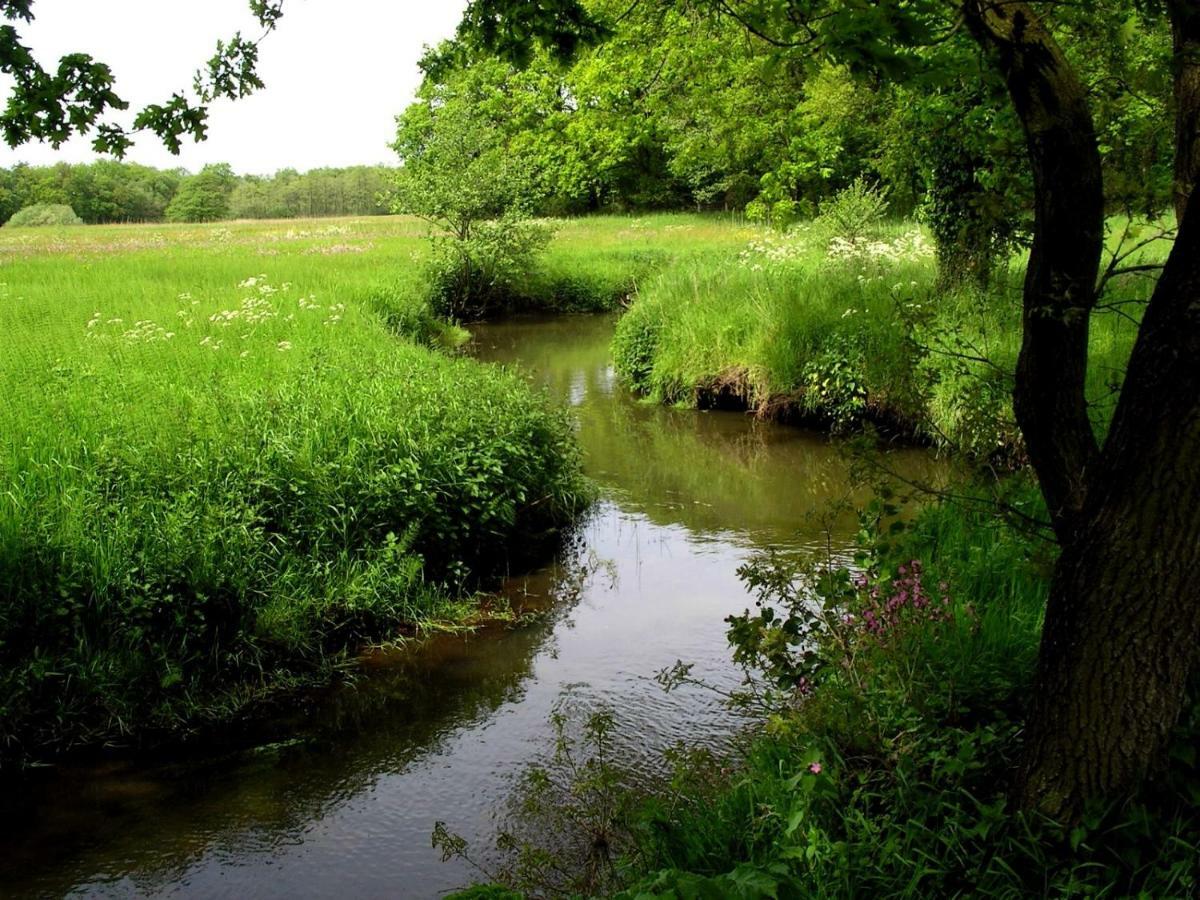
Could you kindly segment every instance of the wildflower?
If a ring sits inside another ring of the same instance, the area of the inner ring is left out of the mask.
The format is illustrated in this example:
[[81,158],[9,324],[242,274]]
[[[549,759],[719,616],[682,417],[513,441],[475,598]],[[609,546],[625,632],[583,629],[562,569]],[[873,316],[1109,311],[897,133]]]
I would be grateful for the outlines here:
[[809,772],[815,775],[819,775],[823,770],[823,765],[818,761],[810,764],[808,768]]

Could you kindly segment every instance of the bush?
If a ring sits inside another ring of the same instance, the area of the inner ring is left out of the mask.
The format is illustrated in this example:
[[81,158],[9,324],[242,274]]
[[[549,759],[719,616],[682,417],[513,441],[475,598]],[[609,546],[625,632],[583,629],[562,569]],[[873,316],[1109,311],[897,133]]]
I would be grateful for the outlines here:
[[429,272],[432,307],[438,315],[461,320],[479,319],[490,313],[513,307],[529,290],[528,285],[536,275],[540,255],[553,237],[553,228],[546,222],[508,215],[500,219],[475,223],[466,236],[446,235],[434,238],[434,250]]
[[23,208],[12,216],[4,227],[53,227],[79,225],[84,224],[82,219],[69,206],[61,204],[35,204]]
[[880,230],[888,210],[888,190],[872,185],[860,176],[849,186],[821,204],[817,224],[832,237],[837,237],[852,242],[874,237]]

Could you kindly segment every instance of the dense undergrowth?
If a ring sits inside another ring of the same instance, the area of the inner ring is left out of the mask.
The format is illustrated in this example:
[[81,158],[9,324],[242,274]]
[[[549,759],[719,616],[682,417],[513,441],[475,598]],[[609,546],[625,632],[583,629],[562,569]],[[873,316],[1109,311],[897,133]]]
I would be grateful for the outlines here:
[[[940,290],[932,246],[916,226],[893,225],[871,238],[842,239],[809,224],[781,236],[759,235],[737,253],[716,254],[674,266],[643,286],[636,303],[618,325],[613,348],[618,371],[631,387],[658,402],[744,408],[766,417],[810,421],[842,430],[873,422],[908,435],[984,457],[1022,458],[1020,441],[1011,410],[1012,375],[1020,345],[1020,267],[1016,264],[986,292],[969,286],[952,291]],[[1095,317],[1091,338],[1092,360],[1089,395],[1096,424],[1103,426],[1111,412],[1120,371],[1132,345],[1140,303],[1148,297],[1150,280],[1126,277],[1109,285],[1109,306]]]

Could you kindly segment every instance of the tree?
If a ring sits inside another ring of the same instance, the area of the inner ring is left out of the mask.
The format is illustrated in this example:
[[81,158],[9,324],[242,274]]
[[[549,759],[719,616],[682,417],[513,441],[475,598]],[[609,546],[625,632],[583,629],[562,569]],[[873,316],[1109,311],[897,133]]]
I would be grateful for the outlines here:
[[198,175],[185,179],[164,213],[169,222],[206,222],[217,221],[228,217],[231,195],[236,185],[236,177],[228,164],[207,165]]
[[[14,24],[0,25],[0,72],[14,79],[6,107],[0,115],[0,130],[9,146],[15,147],[34,140],[47,142],[56,148],[73,136],[94,134],[93,146],[97,151],[123,157],[137,132],[152,132],[172,153],[178,153],[184,137],[202,141],[207,134],[208,104],[219,98],[241,98],[264,86],[256,71],[259,41],[247,41],[239,33],[229,40],[218,43],[214,56],[195,74],[193,99],[181,90],[162,103],[148,105],[137,112],[130,126],[111,118],[113,113],[128,110],[128,103],[115,93],[112,69],[85,53],[71,53],[62,57],[54,71],[44,68],[21,41]],[[266,35],[273,31],[283,14],[283,0],[248,0],[251,13]],[[32,21],[34,0],[0,0],[0,15],[9,22]]]
[[528,219],[528,212],[536,205],[538,192],[529,159],[514,151],[506,127],[506,105],[494,103],[493,86],[503,81],[510,66],[494,59],[488,65],[463,69],[440,81],[425,81],[418,100],[399,117],[395,149],[403,162],[395,181],[394,210],[418,216],[436,228],[431,276],[434,307],[444,314],[463,318],[478,317],[498,304],[512,301],[516,283],[531,273],[537,256],[549,241],[550,229]]

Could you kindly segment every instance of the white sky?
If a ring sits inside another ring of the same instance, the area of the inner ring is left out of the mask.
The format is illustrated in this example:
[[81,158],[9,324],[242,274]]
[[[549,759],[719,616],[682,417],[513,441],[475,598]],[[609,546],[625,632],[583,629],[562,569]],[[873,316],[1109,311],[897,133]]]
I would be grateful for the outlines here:
[[[183,166],[194,171],[211,162],[229,162],[238,173],[268,174],[286,166],[302,170],[318,167],[397,162],[388,145],[394,134],[394,117],[410,102],[421,79],[416,65],[425,47],[453,34],[467,0],[287,0],[278,29],[261,44],[259,70],[267,88],[237,102],[219,101],[211,106],[208,140],[198,145],[187,143],[175,158],[150,135],[141,135],[126,159],[163,168]],[[117,92],[132,105],[128,115],[147,102],[164,102],[173,92],[190,89],[195,70],[214,53],[216,40],[229,38],[238,30],[255,39],[262,31],[249,13],[247,0],[35,0],[33,24],[15,23],[23,41],[48,70],[66,52],[86,52],[114,69]],[[57,150],[34,142],[12,150],[0,140],[0,166],[89,161],[96,158],[87,141],[76,139]]]

